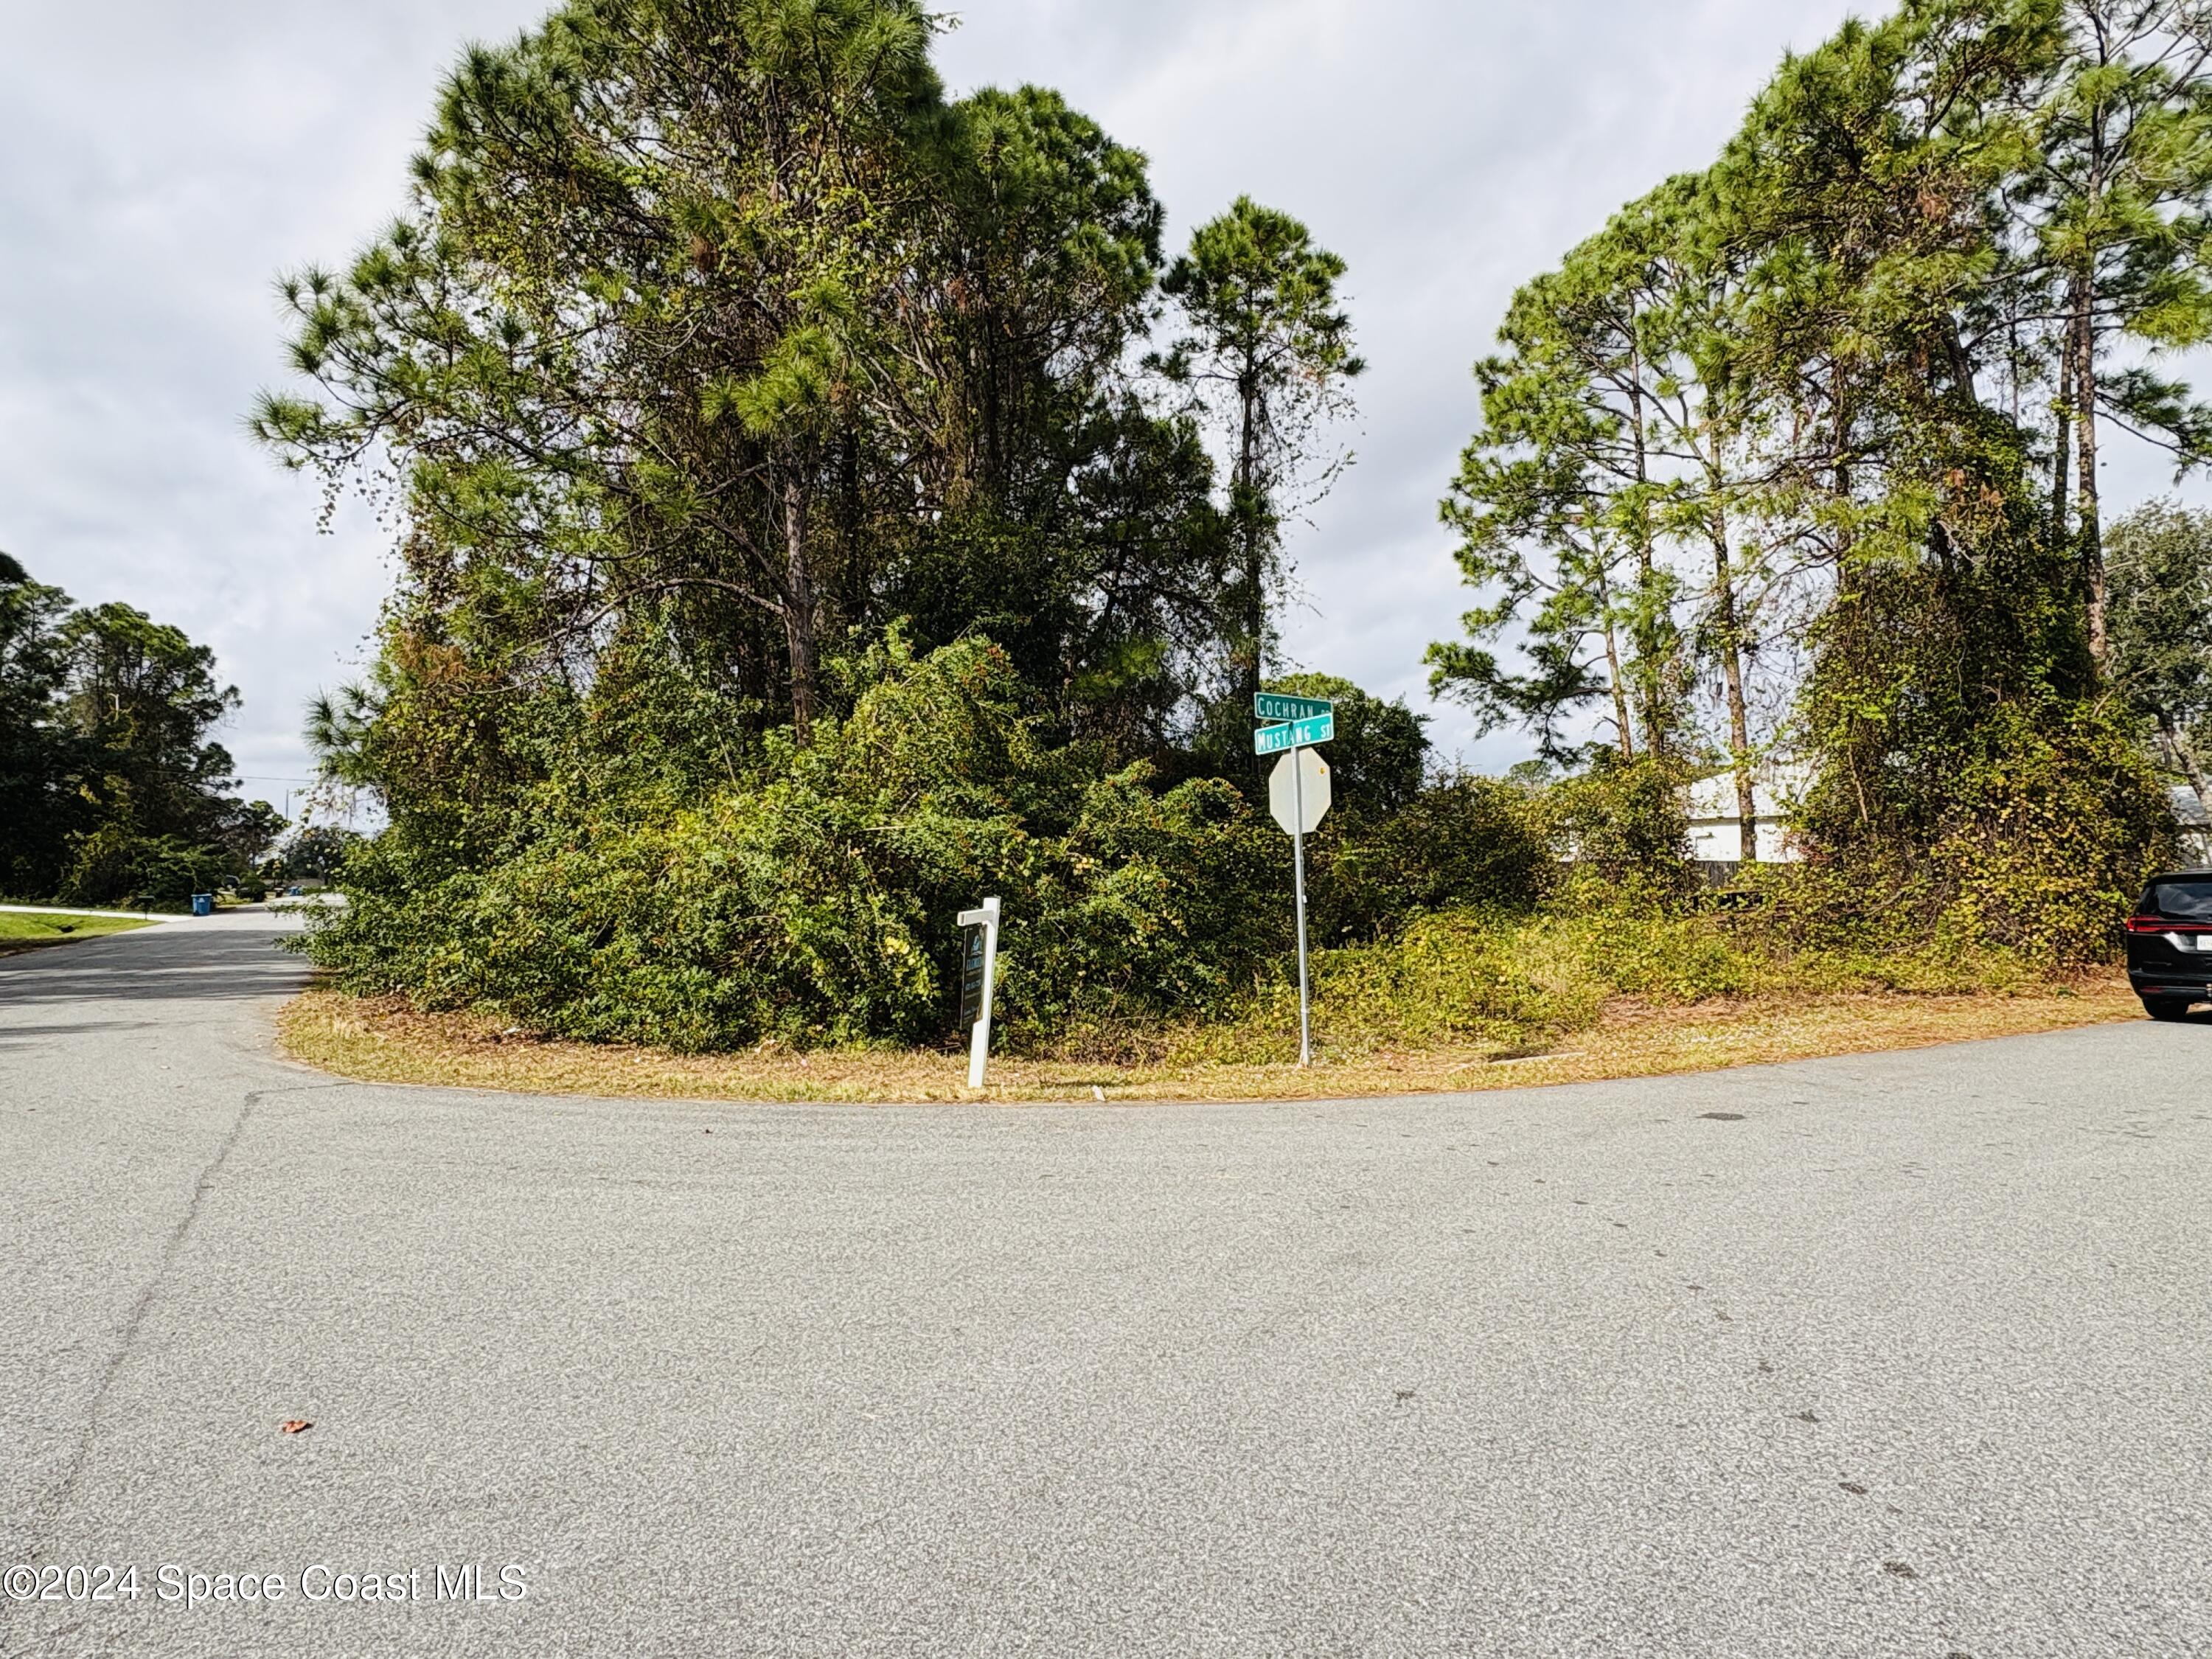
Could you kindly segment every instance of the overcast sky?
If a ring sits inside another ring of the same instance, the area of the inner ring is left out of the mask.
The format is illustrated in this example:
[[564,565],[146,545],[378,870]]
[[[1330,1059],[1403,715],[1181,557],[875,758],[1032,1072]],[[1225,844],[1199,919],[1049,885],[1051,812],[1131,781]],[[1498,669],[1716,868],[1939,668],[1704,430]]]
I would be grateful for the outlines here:
[[[245,705],[224,736],[252,793],[274,799],[307,771],[299,710],[313,692],[357,671],[389,576],[383,536],[357,513],[317,533],[318,487],[280,470],[244,437],[240,418],[257,390],[284,380],[273,277],[300,262],[341,263],[404,204],[405,173],[441,74],[469,39],[506,39],[544,13],[546,0],[85,0],[66,7],[6,0],[0,100],[0,546],[82,602],[125,599],[213,646]],[[1349,263],[1351,308],[1370,373],[1358,384],[1357,464],[1290,545],[1308,595],[1286,631],[1297,662],[1429,708],[1419,657],[1466,605],[1434,508],[1477,415],[1468,364],[1487,347],[1510,291],[1662,176],[1709,161],[1785,49],[1817,44],[1850,9],[1834,0],[945,0],[960,21],[938,53],[950,89],[1031,82],[1054,86],[1149,158],[1174,245],[1241,191],[1297,215]],[[1513,738],[1470,742],[1464,718],[1443,708],[1431,732],[1443,750],[1494,769],[1525,751]],[[2121,507],[2164,483],[2146,459],[2120,454],[2107,491]]]

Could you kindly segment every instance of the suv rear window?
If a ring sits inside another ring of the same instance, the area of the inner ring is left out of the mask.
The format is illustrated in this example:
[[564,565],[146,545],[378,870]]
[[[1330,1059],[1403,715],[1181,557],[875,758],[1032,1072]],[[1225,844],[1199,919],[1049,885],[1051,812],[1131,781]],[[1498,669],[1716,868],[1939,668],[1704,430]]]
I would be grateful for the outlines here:
[[2212,878],[2160,881],[2152,884],[2145,898],[2146,913],[2170,919],[2212,922]]

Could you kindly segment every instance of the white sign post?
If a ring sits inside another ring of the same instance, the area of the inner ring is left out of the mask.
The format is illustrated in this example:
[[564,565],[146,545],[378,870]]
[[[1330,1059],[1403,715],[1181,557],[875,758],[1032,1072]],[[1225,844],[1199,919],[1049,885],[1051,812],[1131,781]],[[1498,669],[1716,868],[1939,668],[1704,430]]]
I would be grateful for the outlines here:
[[1255,696],[1255,714],[1261,720],[1284,723],[1263,726],[1254,734],[1256,754],[1285,751],[1269,776],[1270,813],[1293,840],[1295,908],[1298,971],[1301,1067],[1311,1065],[1309,971],[1302,837],[1316,827],[1332,803],[1329,769],[1307,744],[1329,740],[1334,736],[1333,708],[1328,701],[1261,693]]
[[995,896],[985,898],[981,908],[960,913],[957,920],[959,927],[979,930],[979,936],[972,934],[963,953],[961,1018],[971,1023],[968,1088],[979,1091],[984,1085],[994,988],[995,961],[1000,917],[1000,898]]

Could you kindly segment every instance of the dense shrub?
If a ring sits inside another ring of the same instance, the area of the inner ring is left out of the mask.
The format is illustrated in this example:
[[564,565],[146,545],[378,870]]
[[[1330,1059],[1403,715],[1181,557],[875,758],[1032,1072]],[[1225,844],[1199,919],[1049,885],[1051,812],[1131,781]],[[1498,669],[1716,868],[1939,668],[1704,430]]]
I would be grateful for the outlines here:
[[[1797,919],[1789,909],[1832,879],[1820,872],[1771,866],[1753,880],[1765,902],[1755,910],[1700,909],[1667,915],[1546,906],[1534,912],[1461,907],[1419,916],[1383,940],[1321,951],[1314,959],[1314,1030],[1325,1052],[1339,1055],[1461,1043],[1498,1052],[1540,1051],[1596,1024],[1608,1003],[1625,998],[1655,1007],[1680,1007],[1715,999],[1895,992],[1945,994],[2013,990],[2048,982],[2047,966],[1953,935],[1910,943],[1893,935],[1877,948],[1832,926],[1821,943],[1790,937]],[[1279,971],[1211,1022],[1140,1030],[1089,1032],[1061,1050],[1072,1058],[1173,1057],[1178,1060],[1281,1063],[1297,1054],[1296,984]]]
[[1686,792],[1690,774],[1680,765],[1645,758],[1633,763],[1601,762],[1586,773],[1559,781],[1546,792],[1544,805],[1554,843],[1571,863],[1567,896],[1575,903],[1597,908],[1665,911],[1678,908],[1694,895],[1698,882],[1690,861]]
[[2163,788],[2116,710],[2103,705],[2049,699],[2039,705],[1997,708],[1952,750],[1939,778],[1914,787],[1921,818],[1911,834],[1871,834],[1861,818],[1860,792],[1847,769],[1832,769],[1814,792],[1807,822],[1813,864],[1777,914],[1789,927],[1832,933],[1839,927],[1863,948],[1908,951],[1940,940],[1954,950],[1993,950],[2054,965],[2110,958],[2122,919],[2148,872],[2172,855],[2173,824]]
[[1201,779],[1157,793],[1142,763],[1102,776],[1095,753],[1042,744],[1004,654],[984,641],[967,641],[918,659],[894,638],[856,668],[860,685],[848,719],[822,723],[806,750],[774,738],[746,775],[691,805],[646,787],[601,793],[587,774],[558,773],[511,820],[522,828],[483,866],[422,882],[405,836],[392,832],[354,851],[343,872],[352,906],[319,921],[307,948],[354,989],[406,991],[428,1005],[492,1007],[545,1033],[702,1049],[776,1038],[795,1042],[933,1040],[952,1026],[957,911],[994,892],[1006,901],[1000,1007],[1016,1033],[1075,1018],[1114,1018],[1205,1006],[1250,982],[1259,960],[1287,942],[1287,915],[1265,829],[1233,788]]
[[1325,822],[1314,843],[1310,904],[1316,939],[1329,943],[1373,939],[1420,915],[1449,906],[1483,906],[1522,910],[1534,905],[1555,884],[1559,870],[1540,799],[1502,780],[1459,774],[1419,790],[1394,811],[1366,811],[1356,805]]

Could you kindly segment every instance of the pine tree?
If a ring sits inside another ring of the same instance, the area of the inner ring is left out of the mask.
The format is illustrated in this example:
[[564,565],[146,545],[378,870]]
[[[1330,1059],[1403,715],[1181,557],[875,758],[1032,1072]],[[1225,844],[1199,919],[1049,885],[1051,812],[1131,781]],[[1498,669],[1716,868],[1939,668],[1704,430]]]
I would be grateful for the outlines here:
[[1346,270],[1342,259],[1314,244],[1306,227],[1291,216],[1240,197],[1227,212],[1200,226],[1161,283],[1179,308],[1185,331],[1158,362],[1172,379],[1205,390],[1228,428],[1231,448],[1228,514],[1241,566],[1231,649],[1234,696],[1246,707],[1262,683],[1272,590],[1277,574],[1282,517],[1296,493],[1324,489],[1340,460],[1310,474],[1316,426],[1349,409],[1348,382],[1364,371],[1337,289]]

